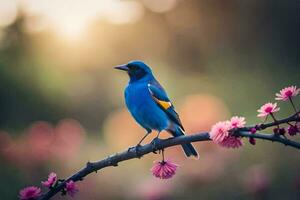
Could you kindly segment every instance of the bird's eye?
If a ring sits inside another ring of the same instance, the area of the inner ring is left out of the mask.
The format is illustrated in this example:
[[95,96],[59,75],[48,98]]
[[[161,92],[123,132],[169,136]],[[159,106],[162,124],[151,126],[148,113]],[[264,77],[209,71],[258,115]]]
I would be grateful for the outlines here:
[[138,68],[138,66],[136,65],[130,65],[128,66],[130,70],[137,70]]

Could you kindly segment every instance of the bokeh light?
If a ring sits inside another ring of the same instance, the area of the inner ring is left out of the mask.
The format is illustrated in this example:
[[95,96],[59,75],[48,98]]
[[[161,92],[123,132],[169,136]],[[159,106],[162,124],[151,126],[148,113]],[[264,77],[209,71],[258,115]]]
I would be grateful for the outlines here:
[[146,7],[150,9],[151,11],[158,12],[166,12],[171,10],[176,6],[177,0],[167,0],[163,1],[155,0],[143,0],[144,3]]
[[[181,118],[186,130],[191,133],[201,131],[209,130],[212,125],[217,121],[224,120],[229,117],[229,111],[227,107],[224,102],[220,99],[211,95],[207,94],[199,94],[195,95],[190,95],[185,97],[183,104],[180,108]],[[199,118],[194,116],[204,116]]]
[[14,0],[1,0],[0,3],[0,26],[7,26],[14,22],[17,16],[17,2]]

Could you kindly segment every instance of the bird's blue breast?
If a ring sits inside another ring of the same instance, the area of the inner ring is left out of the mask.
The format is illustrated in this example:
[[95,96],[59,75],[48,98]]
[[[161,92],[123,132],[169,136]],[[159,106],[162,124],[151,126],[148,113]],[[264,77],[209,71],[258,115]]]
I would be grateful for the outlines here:
[[128,109],[137,122],[143,127],[148,130],[156,130],[160,131],[166,129],[169,125],[169,120],[165,112],[162,111],[160,107],[156,104],[151,95],[148,89],[148,84],[145,80],[145,82],[137,82],[129,84],[125,90],[125,99]]

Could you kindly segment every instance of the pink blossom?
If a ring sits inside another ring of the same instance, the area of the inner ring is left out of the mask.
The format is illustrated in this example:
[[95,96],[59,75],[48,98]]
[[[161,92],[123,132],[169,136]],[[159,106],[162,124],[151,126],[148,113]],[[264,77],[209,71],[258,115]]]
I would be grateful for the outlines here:
[[[215,124],[212,128],[210,132],[210,138],[216,143],[222,146],[222,147],[231,148],[237,148],[243,145],[241,138],[229,135],[229,131],[232,127],[232,123],[228,121],[223,121]],[[233,126],[236,127],[243,126],[245,122],[243,118],[235,117],[233,119],[232,117]]]
[[277,103],[267,103],[262,106],[261,107],[259,110],[256,110],[260,113],[256,116],[261,117],[265,117],[270,114],[271,114],[280,110],[279,106],[277,109]]
[[286,101],[293,96],[297,96],[299,94],[300,90],[300,88],[296,89],[298,88],[295,86],[288,86],[290,87],[286,87],[281,90],[280,91],[280,92],[275,95],[278,96],[274,99],[279,100]]
[[56,182],[57,181],[57,177],[56,173],[52,172],[48,175],[48,177],[47,181],[42,181],[42,185],[49,188],[53,186]]
[[229,136],[230,124],[228,121],[221,121],[223,122],[219,122],[212,126],[210,133],[210,137],[215,143],[219,143],[223,141],[225,137],[227,137]]
[[67,182],[66,185],[65,189],[66,189],[67,194],[71,196],[72,197],[79,191],[74,181],[72,180],[71,180]]
[[21,190],[20,189],[19,196],[20,200],[33,200],[38,198],[41,194],[41,189],[38,187],[32,186],[30,186],[25,188]]
[[151,169],[151,171],[153,175],[154,176],[161,179],[168,179],[173,177],[173,175],[175,175],[178,165],[168,160],[166,161],[155,162],[154,166]]
[[241,137],[229,136],[227,137],[225,137],[225,139],[219,143],[222,147],[231,148],[238,148],[242,146],[243,144],[242,139],[241,141]]
[[235,116],[231,118],[230,122],[231,128],[241,128],[245,126],[246,122],[244,117],[241,117]]

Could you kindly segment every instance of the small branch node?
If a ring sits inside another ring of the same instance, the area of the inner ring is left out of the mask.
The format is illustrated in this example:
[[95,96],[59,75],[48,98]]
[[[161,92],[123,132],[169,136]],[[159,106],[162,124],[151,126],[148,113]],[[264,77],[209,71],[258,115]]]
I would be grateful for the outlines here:
[[108,164],[111,166],[116,166],[114,167],[118,166],[118,162],[113,160],[115,159],[114,158],[118,155],[116,152],[116,154],[112,156],[108,156],[107,158],[108,160]]
[[87,169],[88,168],[92,168],[93,162],[92,164],[89,160],[86,164]]

